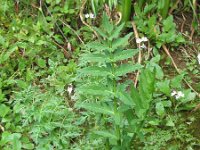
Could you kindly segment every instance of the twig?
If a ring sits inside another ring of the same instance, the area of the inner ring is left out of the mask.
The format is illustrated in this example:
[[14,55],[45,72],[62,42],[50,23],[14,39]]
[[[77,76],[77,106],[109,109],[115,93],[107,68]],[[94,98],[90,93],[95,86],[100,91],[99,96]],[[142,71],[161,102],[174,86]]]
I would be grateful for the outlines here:
[[83,40],[81,38],[73,28],[68,24],[63,21],[64,20],[59,19],[63,24],[73,31],[78,38],[82,44],[84,44]]
[[56,45],[63,50],[64,55],[66,59],[72,58],[71,57],[70,51],[69,53],[64,47],[60,45],[56,42],[53,40],[52,40],[55,45]]
[[98,36],[98,35],[94,29],[88,24],[85,22],[83,15],[83,13],[87,0],[84,0],[80,9],[80,11],[79,15],[82,22],[82,23],[88,27],[89,27],[89,29],[93,31],[97,38]]
[[180,1],[181,0],[177,0],[174,5],[173,5],[169,11],[169,14],[171,14],[174,10]]
[[[171,60],[173,65],[176,70],[178,74],[181,74],[174,60],[169,51],[165,45],[162,45],[162,49],[163,48],[165,52]],[[189,84],[187,80],[183,78],[183,80],[190,89],[197,94],[198,97],[200,97],[200,94]]]
[[[57,22],[55,22],[55,24],[63,37],[64,38],[67,43],[68,41],[68,39],[67,38],[59,26]],[[50,11],[46,5],[45,3],[45,6],[47,10],[47,11],[50,15],[53,19],[53,16]],[[44,14],[41,8],[41,11],[44,17]],[[45,16],[44,19],[46,19]]]
[[183,22],[181,25],[181,31],[183,34],[184,23],[185,25],[186,19],[183,13],[182,12]]
[[[191,26],[190,31],[191,29],[190,39],[192,42],[193,36],[195,31],[192,25]],[[193,20],[192,23],[194,20],[193,18]]]
[[0,123],[0,129],[3,133],[4,132],[4,128]]
[[[133,20],[131,23],[132,23],[133,31],[134,29],[135,38],[138,39],[139,37],[139,35],[135,24]],[[141,71],[137,71],[136,76],[134,83],[135,88],[137,85],[140,72]],[[138,59],[138,63],[141,64],[142,56],[141,51],[139,51]],[[137,46],[140,50],[140,43],[137,43]]]

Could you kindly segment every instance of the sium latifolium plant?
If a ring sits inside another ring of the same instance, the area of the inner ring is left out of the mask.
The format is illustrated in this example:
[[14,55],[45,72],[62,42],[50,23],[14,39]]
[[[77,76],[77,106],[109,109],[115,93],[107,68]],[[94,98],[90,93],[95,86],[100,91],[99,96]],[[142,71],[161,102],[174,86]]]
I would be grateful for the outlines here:
[[[104,143],[106,149],[130,149],[130,146],[136,136],[141,135],[141,129],[145,122],[152,98],[152,94],[154,90],[154,74],[148,69],[142,69],[141,64],[133,64],[132,60],[129,63],[128,59],[133,57],[139,50],[137,49],[129,49],[123,50],[128,43],[128,39],[131,37],[132,33],[127,34],[123,37],[120,37],[120,33],[123,28],[124,23],[117,27],[110,23],[108,17],[104,14],[102,24],[102,28],[95,28],[100,37],[98,41],[94,41],[87,44],[84,53],[81,55],[79,64],[80,68],[78,72],[76,94],[78,98],[76,105],[79,108],[86,109],[91,116],[94,116],[95,120],[94,126],[90,133],[96,138],[101,138]],[[133,72],[141,69],[141,73],[138,90],[131,84],[131,81],[119,82],[123,78],[129,73]],[[121,62],[127,60],[125,64]]]

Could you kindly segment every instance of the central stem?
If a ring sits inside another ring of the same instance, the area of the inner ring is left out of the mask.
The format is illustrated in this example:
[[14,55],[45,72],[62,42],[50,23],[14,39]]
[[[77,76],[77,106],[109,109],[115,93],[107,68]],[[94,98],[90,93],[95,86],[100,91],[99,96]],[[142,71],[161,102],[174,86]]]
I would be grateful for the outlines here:
[[[118,142],[117,140],[118,145],[121,145],[121,139],[120,126],[116,123],[118,122],[114,121],[115,123],[115,132],[118,138]],[[114,111],[114,116],[117,116],[118,115],[118,111],[117,107],[118,107],[117,101],[117,97],[115,95],[113,99]],[[117,82],[115,76],[112,80],[113,84],[113,93],[115,94],[117,91]],[[115,72],[115,64],[113,61],[111,67],[112,65],[112,74],[116,73]],[[112,41],[110,44],[110,48],[112,48]],[[114,55],[114,51],[113,50],[112,55]]]

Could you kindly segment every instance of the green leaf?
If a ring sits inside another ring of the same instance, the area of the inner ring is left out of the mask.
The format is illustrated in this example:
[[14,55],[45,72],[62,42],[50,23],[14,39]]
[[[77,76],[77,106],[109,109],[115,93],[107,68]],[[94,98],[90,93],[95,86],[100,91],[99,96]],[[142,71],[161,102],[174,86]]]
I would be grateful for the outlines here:
[[117,97],[119,97],[119,101],[120,100],[125,104],[133,108],[135,104],[134,102],[128,93],[125,93],[125,91],[118,91],[117,93]]
[[106,45],[96,41],[92,42],[91,42],[85,45],[87,48],[91,49],[95,50],[94,49],[98,51],[98,52],[102,52],[100,51],[108,49],[110,48]]
[[167,120],[166,126],[172,127],[176,126],[175,125],[172,119],[168,117]]
[[165,81],[158,82],[156,85],[159,90],[168,96],[170,96],[170,93],[171,91],[169,86],[170,80],[163,80]]
[[170,30],[174,30],[176,25],[175,24],[173,21],[173,17],[171,14],[170,16],[166,18],[163,22],[163,27],[164,31],[162,32],[169,32]]
[[109,40],[112,40],[119,37],[120,33],[123,28],[125,24],[126,23],[123,23],[119,26],[115,28],[117,29],[113,30],[113,32],[109,38]]
[[162,105],[165,107],[171,107],[172,106],[172,102],[169,100],[164,100],[166,101],[161,101]]
[[142,68],[143,66],[139,64],[131,65],[133,64],[124,64],[120,65],[120,66],[116,68],[115,75],[116,76],[122,76],[128,74],[126,73],[130,73],[133,72]]
[[120,50],[115,52],[113,58],[113,62],[115,62],[127,59],[132,57],[138,53],[140,51],[137,49],[130,49],[128,50]]
[[45,68],[46,66],[46,61],[44,59],[40,58],[37,60],[37,62],[38,66],[42,68]]
[[115,49],[119,47],[124,47],[128,44],[128,40],[132,35],[134,33],[130,33],[125,36],[126,37],[116,39],[113,43],[112,48]]
[[146,105],[144,104],[148,101],[142,101],[141,97],[138,92],[136,88],[135,88],[133,84],[131,84],[130,91],[131,89],[131,94],[130,92],[131,97],[135,104],[135,111],[136,115],[140,118],[144,118],[146,110],[143,105]]
[[131,97],[135,104],[136,108],[141,109],[143,108],[143,103],[139,94],[137,90],[132,83],[130,88],[131,92],[130,95],[131,93]]
[[181,88],[181,81],[183,80],[184,76],[184,74],[180,74],[182,75],[179,75],[173,78],[170,83],[171,87],[175,89],[176,88]]
[[165,113],[165,110],[163,104],[161,102],[157,102],[159,103],[156,103],[156,107],[154,108],[156,108],[156,112],[159,116],[163,117]]
[[80,107],[93,112],[98,113],[104,114],[107,115],[114,115],[114,113],[112,109],[105,105],[103,106],[99,104],[95,103],[80,103],[82,104],[78,105]]
[[3,117],[4,117],[9,113],[10,109],[9,107],[4,104],[1,104],[0,107],[0,116]]
[[108,59],[107,55],[101,54],[94,54],[88,53],[90,54],[84,54],[80,56],[80,61],[91,62],[100,62],[98,63],[108,62],[109,61],[109,57]]
[[15,44],[13,45],[9,48],[7,52],[3,53],[1,53],[0,58],[0,64],[1,64],[7,60],[8,60],[10,56],[14,51],[18,49],[18,46]]
[[86,67],[79,70],[79,74],[80,73],[84,75],[99,76],[104,76],[105,77],[111,74],[109,69],[105,67],[89,66],[91,67]]
[[108,37],[106,33],[105,33],[99,28],[94,27],[94,29],[98,34],[104,38],[108,39]]
[[113,28],[113,24],[111,23],[110,22],[108,17],[104,12],[103,17],[102,24],[102,28],[109,34],[112,32]]
[[150,108],[149,107],[149,103],[152,99],[152,97],[154,90],[155,75],[155,71],[151,72],[150,69],[146,68],[146,69],[142,71],[139,79],[139,93],[141,97],[142,101],[143,102],[146,109]]
[[110,89],[105,86],[101,84],[97,84],[99,85],[85,85],[78,87],[77,86],[77,91],[78,93],[86,95],[86,94],[93,95],[108,96],[112,95],[112,91],[110,91]]
[[94,131],[95,134],[102,136],[105,138],[113,139],[114,140],[118,140],[117,136],[113,133],[111,133],[107,131]]
[[28,144],[23,144],[22,147],[23,148],[27,150],[31,150],[34,149],[34,144],[30,143],[26,143]]

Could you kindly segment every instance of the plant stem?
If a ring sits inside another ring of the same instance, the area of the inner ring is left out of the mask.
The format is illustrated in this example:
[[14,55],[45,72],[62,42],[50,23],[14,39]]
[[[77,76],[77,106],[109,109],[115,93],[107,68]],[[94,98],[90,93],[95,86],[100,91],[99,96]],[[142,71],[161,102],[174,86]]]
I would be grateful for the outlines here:
[[[115,132],[118,138],[119,138],[117,142],[119,146],[120,145],[121,147],[121,137],[120,130],[120,126],[116,124],[116,120],[115,123]],[[116,116],[118,112],[117,108],[118,104],[117,103],[117,99],[115,95],[113,99],[114,111],[114,116]],[[117,89],[117,82],[115,78],[112,79],[113,85],[113,93],[116,93]],[[113,62],[111,66],[112,66],[112,72],[114,75],[115,69],[115,63]],[[110,42],[110,48],[112,48],[112,42]],[[112,54],[114,53],[113,51]]]

